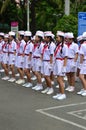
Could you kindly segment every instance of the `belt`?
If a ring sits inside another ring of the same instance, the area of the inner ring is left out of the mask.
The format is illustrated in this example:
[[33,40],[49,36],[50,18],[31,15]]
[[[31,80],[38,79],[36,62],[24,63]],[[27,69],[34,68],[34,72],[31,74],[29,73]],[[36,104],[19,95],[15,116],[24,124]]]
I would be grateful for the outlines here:
[[8,52],[8,54],[14,54],[14,52]]
[[3,51],[3,53],[9,53],[4,51]]
[[70,60],[75,58],[68,58]]
[[32,58],[37,58],[35,59],[41,58],[39,56],[35,56]]
[[28,56],[30,55],[25,53],[24,55]]
[[22,56],[24,54],[18,53],[18,56]]
[[51,60],[44,60],[42,61],[48,62]]
[[64,60],[64,58],[56,58],[56,60]]

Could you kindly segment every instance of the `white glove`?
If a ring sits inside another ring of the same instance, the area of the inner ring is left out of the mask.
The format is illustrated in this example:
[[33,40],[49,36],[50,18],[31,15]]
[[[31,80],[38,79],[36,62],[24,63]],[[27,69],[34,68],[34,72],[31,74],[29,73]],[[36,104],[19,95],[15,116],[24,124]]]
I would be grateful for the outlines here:
[[53,68],[53,64],[49,64],[49,69],[51,70]]
[[79,69],[81,69],[83,65],[81,64],[79,64]]
[[71,68],[75,68],[76,66],[76,62],[72,62],[71,64]]
[[66,73],[66,66],[63,66],[62,71],[63,74]]
[[15,60],[15,55],[12,59],[13,63]]

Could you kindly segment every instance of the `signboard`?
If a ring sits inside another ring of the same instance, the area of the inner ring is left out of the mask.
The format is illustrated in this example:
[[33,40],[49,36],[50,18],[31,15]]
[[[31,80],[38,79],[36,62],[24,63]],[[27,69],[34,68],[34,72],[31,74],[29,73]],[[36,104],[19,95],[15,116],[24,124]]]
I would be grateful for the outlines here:
[[83,32],[86,32],[86,12],[79,12],[78,15],[78,35],[82,35]]
[[14,31],[16,34],[17,36],[18,32],[18,22],[14,22],[16,21],[12,22],[11,23],[11,31]]

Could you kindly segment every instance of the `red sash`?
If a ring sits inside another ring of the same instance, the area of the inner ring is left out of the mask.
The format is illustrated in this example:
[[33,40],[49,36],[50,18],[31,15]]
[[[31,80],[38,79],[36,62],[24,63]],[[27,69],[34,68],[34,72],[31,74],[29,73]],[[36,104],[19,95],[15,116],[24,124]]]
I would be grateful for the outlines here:
[[68,47],[69,48],[72,43],[68,43],[66,44]]
[[54,55],[55,57],[57,53],[60,49],[61,45],[58,45],[54,53]]
[[35,50],[38,46],[38,44],[34,44],[33,52],[34,50],[35,52]]
[[42,52],[43,56],[44,55],[44,51],[48,48],[48,45],[44,45]]

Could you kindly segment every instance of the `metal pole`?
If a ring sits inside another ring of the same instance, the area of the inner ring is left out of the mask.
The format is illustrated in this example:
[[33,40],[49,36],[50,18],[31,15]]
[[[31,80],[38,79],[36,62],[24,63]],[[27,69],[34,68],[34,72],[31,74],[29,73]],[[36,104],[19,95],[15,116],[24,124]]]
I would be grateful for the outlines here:
[[31,1],[27,0],[27,30],[29,31],[30,30],[29,19],[29,2]]
[[69,15],[70,13],[70,0],[65,0],[65,15]]

